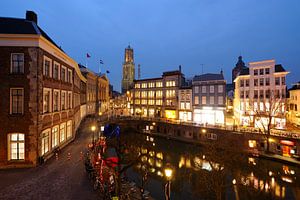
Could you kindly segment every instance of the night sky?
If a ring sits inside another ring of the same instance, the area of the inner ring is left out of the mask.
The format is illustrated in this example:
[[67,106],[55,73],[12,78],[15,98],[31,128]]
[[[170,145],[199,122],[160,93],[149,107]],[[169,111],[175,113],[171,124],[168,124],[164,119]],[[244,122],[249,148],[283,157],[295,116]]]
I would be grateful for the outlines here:
[[204,73],[219,73],[222,68],[228,82],[231,82],[231,70],[237,61],[237,57],[241,54],[246,63],[266,59],[275,59],[278,64],[282,64],[290,73],[287,78],[288,86],[300,80],[299,76],[300,70],[300,0],[294,0],[199,0],[72,0],[45,0],[41,1],[33,0],[1,0],[0,11],[0,17],[11,17],[24,18],[26,10],[34,10],[38,15],[38,24],[65,52],[79,63],[86,64],[86,52],[92,56],[88,61],[88,67],[97,72],[100,58],[105,62],[101,72],[108,70],[111,72],[108,76],[116,91],[121,89],[122,63],[124,59],[124,48],[130,44],[134,48],[136,68],[137,73],[137,64],[141,64],[142,78],[159,77],[163,71],[178,69],[179,64],[187,77],[202,73],[201,64],[204,64]]

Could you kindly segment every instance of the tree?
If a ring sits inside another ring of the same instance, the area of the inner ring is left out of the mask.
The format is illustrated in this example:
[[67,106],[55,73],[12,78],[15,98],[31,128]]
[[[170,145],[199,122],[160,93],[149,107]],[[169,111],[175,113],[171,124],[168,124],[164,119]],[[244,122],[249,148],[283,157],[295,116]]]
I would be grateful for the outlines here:
[[284,118],[285,114],[285,99],[281,98],[279,94],[279,90],[276,90],[276,94],[274,91],[267,90],[266,93],[266,98],[262,99],[263,100],[258,101],[258,96],[254,95],[255,100],[251,100],[249,103],[250,111],[250,121],[252,121],[255,127],[259,128],[259,131],[265,136],[267,144],[267,148],[266,152],[269,153],[270,151],[270,146],[269,139],[271,135],[271,129],[275,127],[276,127],[276,119],[279,118]]

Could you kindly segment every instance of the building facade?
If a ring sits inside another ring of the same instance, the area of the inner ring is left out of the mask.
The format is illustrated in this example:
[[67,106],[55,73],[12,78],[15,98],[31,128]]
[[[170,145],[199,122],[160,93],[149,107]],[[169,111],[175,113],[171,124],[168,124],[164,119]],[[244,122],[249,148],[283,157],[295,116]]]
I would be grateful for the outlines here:
[[154,117],[178,120],[178,97],[179,89],[184,80],[184,77],[180,70],[176,70],[163,73],[162,77],[157,78],[136,80],[134,82],[134,88],[131,90],[132,102],[130,107],[132,115],[137,116],[154,118]]
[[86,79],[81,73],[77,63],[58,47],[44,31],[37,26],[37,15],[32,12],[27,12],[26,19],[6,18],[0,18],[0,64],[2,69],[0,72],[1,91],[0,104],[0,167],[36,166],[39,161],[49,158],[57,148],[61,148],[73,140],[77,128],[81,120],[81,100],[80,95],[82,82],[86,84]]
[[226,85],[226,81],[224,79],[222,72],[219,74],[206,74],[195,76],[192,83],[193,105],[193,122],[204,125],[219,125],[223,126],[225,122],[224,114],[226,106],[226,93],[225,89]]
[[234,83],[234,81],[236,78],[241,72],[243,70],[247,68],[245,64],[242,59],[242,56],[239,56],[238,58],[238,62],[237,62],[235,67],[233,68],[232,73],[232,83]]
[[266,60],[262,61],[249,63],[249,68],[242,70],[235,80],[234,116],[237,124],[243,126],[249,126],[261,129],[267,126],[269,117],[272,117],[272,126],[279,129],[284,128],[286,123],[285,117],[286,89],[286,76],[288,73],[281,65],[275,64],[275,60]]
[[97,81],[97,111],[100,116],[103,113],[108,111],[110,102],[109,85],[109,80],[106,74],[98,74]]
[[289,90],[289,95],[287,109],[288,111],[287,116],[287,120],[292,124],[298,126],[300,126],[300,110],[299,112],[300,106],[300,82],[298,82],[290,89]]
[[181,86],[183,87],[179,88],[178,99],[179,120],[182,122],[192,122],[193,118],[192,117],[192,86],[190,85],[186,86]]
[[122,92],[123,94],[133,88],[133,82],[135,78],[135,69],[134,58],[134,54],[133,50],[129,45],[125,50],[124,62],[123,65],[122,82]]

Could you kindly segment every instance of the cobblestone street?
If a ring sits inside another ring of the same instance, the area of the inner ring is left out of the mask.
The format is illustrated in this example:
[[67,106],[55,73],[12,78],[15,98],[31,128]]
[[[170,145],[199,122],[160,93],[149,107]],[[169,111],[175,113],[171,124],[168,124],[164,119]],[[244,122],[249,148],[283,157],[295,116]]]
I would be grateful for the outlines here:
[[[54,156],[44,164],[35,168],[25,169],[18,169],[0,170],[0,199],[6,200],[15,199],[29,200],[48,199],[86,199],[84,200],[93,199],[99,199],[99,195],[94,191],[85,171],[81,158],[81,151],[83,151],[91,137],[91,133],[88,131],[88,126],[80,130],[76,140],[71,143],[65,148],[60,151],[58,159],[57,161]],[[68,159],[68,152],[72,156]]]

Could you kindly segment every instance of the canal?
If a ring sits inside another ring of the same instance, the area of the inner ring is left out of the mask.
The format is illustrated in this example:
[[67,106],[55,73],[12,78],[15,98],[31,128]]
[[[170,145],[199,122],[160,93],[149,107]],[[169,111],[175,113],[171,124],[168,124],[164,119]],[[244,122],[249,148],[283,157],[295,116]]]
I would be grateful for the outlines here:
[[138,159],[136,163],[126,171],[126,176],[135,181],[140,188],[143,184],[145,188],[156,199],[165,199],[165,193],[164,189],[167,181],[164,175],[164,170],[166,166],[171,167],[172,171],[171,184],[171,199],[241,199],[300,199],[300,171],[298,167],[253,157],[246,156],[235,151],[235,144],[227,144],[229,151],[219,147],[215,144],[202,146],[180,142],[161,137],[136,133],[127,133],[122,135],[121,139],[127,152],[127,157],[131,157],[131,160]]

